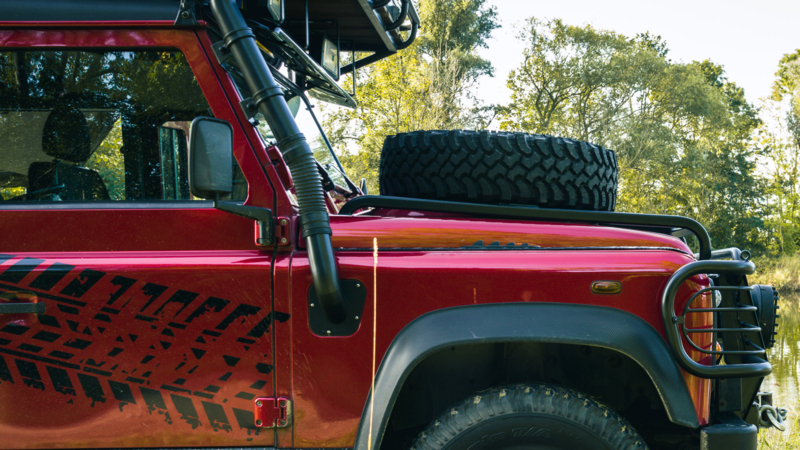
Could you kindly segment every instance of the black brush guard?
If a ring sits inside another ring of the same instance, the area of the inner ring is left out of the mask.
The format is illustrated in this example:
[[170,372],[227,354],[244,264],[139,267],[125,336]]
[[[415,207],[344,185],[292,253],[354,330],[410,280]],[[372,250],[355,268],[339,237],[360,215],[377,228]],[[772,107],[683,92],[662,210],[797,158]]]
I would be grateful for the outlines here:
[[[772,372],[772,366],[767,360],[765,340],[772,338],[763,336],[759,318],[760,311],[754,300],[754,291],[763,287],[747,285],[746,276],[754,272],[756,265],[742,258],[738,248],[715,252],[720,257],[734,257],[732,261],[697,261],[684,266],[673,274],[665,288],[662,299],[662,311],[667,339],[671,350],[679,365],[690,374],[703,378],[742,378],[763,377]],[[713,284],[694,293],[678,315],[675,311],[676,297],[681,286],[692,277],[701,274],[708,274]],[[688,328],[685,321],[691,314],[714,313],[712,328]],[[683,345],[681,337],[693,348],[700,353],[712,356],[713,365],[700,364],[689,357]],[[706,293],[712,293],[712,307],[693,307],[696,300]],[[695,342],[694,337],[702,334],[711,335],[712,348],[703,348]],[[725,365],[718,364],[723,356]]]

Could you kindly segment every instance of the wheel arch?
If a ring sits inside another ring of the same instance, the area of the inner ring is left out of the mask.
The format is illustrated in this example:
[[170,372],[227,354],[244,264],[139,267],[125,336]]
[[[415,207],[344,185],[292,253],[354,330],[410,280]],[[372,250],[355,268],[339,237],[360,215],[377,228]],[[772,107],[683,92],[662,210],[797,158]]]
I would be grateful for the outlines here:
[[[376,375],[374,390],[366,401],[357,435],[355,449],[370,450],[379,448],[393,408],[404,383],[413,370],[424,360],[439,351],[450,347],[477,344],[528,342],[581,345],[599,347],[619,352],[633,360],[643,368],[654,385],[670,421],[681,426],[695,428],[699,426],[695,408],[679,368],[662,338],[655,329],[642,319],[630,313],[613,308],[587,305],[544,303],[505,303],[464,306],[433,311],[417,318],[400,331],[389,346]],[[374,411],[370,412],[370,405],[374,405]]]

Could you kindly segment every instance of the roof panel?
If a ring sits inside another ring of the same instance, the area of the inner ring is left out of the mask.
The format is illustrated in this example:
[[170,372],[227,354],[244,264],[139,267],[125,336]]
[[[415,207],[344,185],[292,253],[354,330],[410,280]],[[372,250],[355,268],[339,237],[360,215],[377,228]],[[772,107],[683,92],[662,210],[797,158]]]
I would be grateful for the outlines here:
[[95,0],[0,0],[0,22],[20,22],[103,21],[158,21],[167,20],[174,21],[178,13],[180,2],[176,0]]

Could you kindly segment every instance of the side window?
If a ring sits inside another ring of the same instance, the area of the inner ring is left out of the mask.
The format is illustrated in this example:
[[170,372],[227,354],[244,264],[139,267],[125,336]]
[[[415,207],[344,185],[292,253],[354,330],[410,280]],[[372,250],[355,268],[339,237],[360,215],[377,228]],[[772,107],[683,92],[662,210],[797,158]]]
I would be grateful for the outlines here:
[[[181,201],[194,200],[188,189],[187,144],[191,121],[197,116],[210,115],[209,107],[183,54],[176,50],[120,51],[80,51],[76,50],[34,51],[19,50],[0,53],[0,201]],[[234,170],[234,200],[245,200],[247,188],[238,165]]]

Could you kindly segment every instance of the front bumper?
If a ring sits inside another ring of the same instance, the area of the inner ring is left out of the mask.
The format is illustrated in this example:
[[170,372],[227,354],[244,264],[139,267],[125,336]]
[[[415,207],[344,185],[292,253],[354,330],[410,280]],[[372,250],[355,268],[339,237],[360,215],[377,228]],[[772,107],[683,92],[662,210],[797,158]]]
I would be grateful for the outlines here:
[[720,423],[706,427],[701,429],[701,450],[757,450],[758,446],[757,440],[758,428],[754,425],[748,424],[734,414],[730,413],[717,418]]

